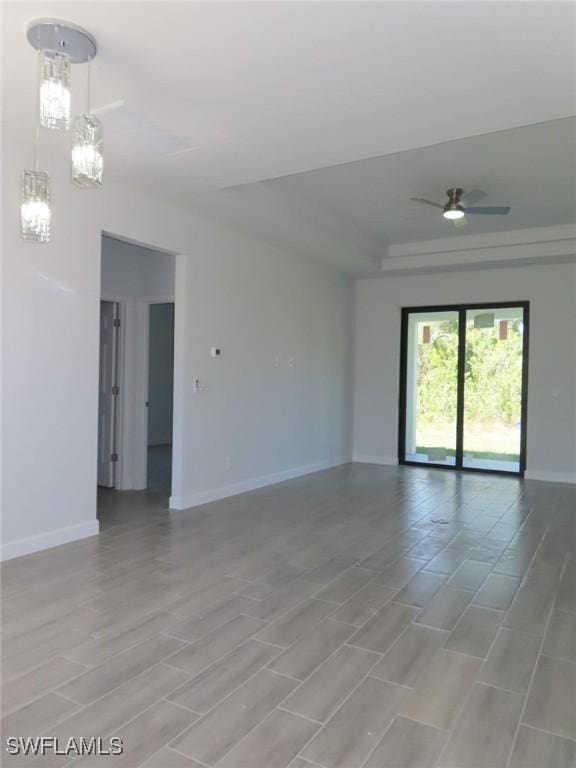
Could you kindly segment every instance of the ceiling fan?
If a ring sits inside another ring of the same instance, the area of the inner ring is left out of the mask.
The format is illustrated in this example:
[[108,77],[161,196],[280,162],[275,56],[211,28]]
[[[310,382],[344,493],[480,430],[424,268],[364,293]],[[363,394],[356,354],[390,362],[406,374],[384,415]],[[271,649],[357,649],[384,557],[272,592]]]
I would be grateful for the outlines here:
[[466,222],[465,216],[469,214],[476,215],[507,215],[510,211],[510,206],[492,206],[480,207],[473,204],[487,195],[480,190],[472,190],[465,195],[461,187],[447,189],[448,201],[445,205],[424,198],[416,197],[409,198],[413,201],[438,208],[443,211],[443,217],[453,222],[454,226],[464,226]]

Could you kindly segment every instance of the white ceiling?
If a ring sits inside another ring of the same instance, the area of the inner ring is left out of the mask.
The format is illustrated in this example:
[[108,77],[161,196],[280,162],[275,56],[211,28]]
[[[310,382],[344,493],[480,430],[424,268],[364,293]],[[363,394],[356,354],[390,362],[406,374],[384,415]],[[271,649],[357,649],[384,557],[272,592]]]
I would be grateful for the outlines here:
[[[289,176],[274,180],[230,188],[229,193],[247,205],[266,194],[285,206],[300,205],[305,212],[317,211],[350,228],[382,253],[388,244],[542,226],[561,224],[574,220],[576,209],[576,118],[565,119],[459,140]],[[480,188],[487,195],[476,204],[482,206],[512,205],[508,216],[467,216],[465,229],[456,227],[443,218],[440,210],[410,201],[410,197],[422,197],[443,204],[447,203],[446,189],[456,185],[470,191]]]
[[[101,48],[93,66],[93,106],[100,109],[106,128],[106,175],[128,185],[148,183],[157,194],[184,207],[195,206],[280,245],[358,274],[374,269],[388,244],[448,236],[444,221],[421,210],[407,199],[414,194],[441,200],[447,186],[481,187],[488,195],[482,204],[511,204],[512,216],[470,221],[468,231],[477,232],[559,223],[573,219],[574,127],[562,118],[575,114],[575,5],[567,2],[303,2],[299,3],[143,2],[8,3],[3,5],[3,122],[15,141],[33,117],[36,66],[34,53],[25,40],[25,27],[32,18],[49,16],[70,20],[91,30]],[[82,93],[84,72],[76,68],[74,95]],[[509,131],[537,123],[550,124]]]

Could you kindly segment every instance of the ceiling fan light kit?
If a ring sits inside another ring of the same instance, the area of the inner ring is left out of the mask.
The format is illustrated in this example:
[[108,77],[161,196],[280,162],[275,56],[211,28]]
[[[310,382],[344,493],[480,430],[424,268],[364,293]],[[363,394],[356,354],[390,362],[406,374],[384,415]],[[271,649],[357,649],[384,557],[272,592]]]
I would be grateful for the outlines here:
[[[47,173],[39,170],[39,127],[54,131],[68,131],[74,121],[74,129],[72,134],[71,171],[72,180],[78,187],[87,188],[101,186],[103,163],[102,140],[102,127],[100,121],[90,113],[90,63],[97,53],[96,41],[87,31],[71,23],[50,19],[39,19],[28,25],[27,38],[32,47],[39,52],[39,75],[34,140],[34,169],[23,171],[21,186],[21,234],[24,239],[37,242],[50,242],[51,207],[50,200],[50,180]],[[87,63],[86,112],[72,121],[72,103],[71,74],[72,64]]]
[[450,220],[457,220],[462,218],[466,215],[464,211],[459,205],[454,207],[450,207],[445,209],[443,213],[443,217]]

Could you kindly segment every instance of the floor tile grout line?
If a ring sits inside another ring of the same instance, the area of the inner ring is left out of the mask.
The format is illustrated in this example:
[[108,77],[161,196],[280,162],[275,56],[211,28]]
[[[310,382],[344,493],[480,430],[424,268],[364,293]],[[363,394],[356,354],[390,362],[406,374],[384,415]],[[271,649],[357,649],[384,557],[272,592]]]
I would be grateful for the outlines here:
[[[251,728],[223,754],[218,758],[217,763],[221,761],[240,744],[260,725],[268,719],[275,710],[279,708],[282,703],[287,699],[298,686],[297,686],[290,691],[278,702],[272,707],[273,708]],[[193,755],[187,754],[186,756],[191,758],[195,760],[198,759]],[[220,703],[224,702],[230,696],[226,696]],[[194,726],[195,722],[191,725]],[[174,739],[169,743],[171,744]],[[207,713],[204,717],[210,713]],[[295,715],[295,713],[289,713]],[[173,737],[176,739],[177,737]],[[216,707],[212,708],[215,709]]]
[[291,710],[285,706],[280,705],[276,705],[275,709],[286,713],[292,715],[299,717],[306,720],[312,724],[318,726],[317,730],[325,724],[325,721],[316,720],[293,710]]
[[[39,693],[28,699],[26,699],[15,708],[3,713],[2,720],[6,717],[15,714],[25,707],[35,703],[41,699],[46,695],[50,693],[54,693],[62,696],[58,688],[76,679],[92,669],[87,666],[80,674],[66,680],[58,683],[54,686],[44,689]],[[44,664],[55,659],[61,658],[58,654],[18,677],[22,677],[30,673],[35,671]],[[69,697],[63,696],[68,701],[82,707],[82,703],[74,700]],[[20,678],[14,678],[2,686],[10,685]]]
[[550,655],[552,654],[548,654],[541,652],[538,654],[544,658],[553,660],[557,661],[561,661],[571,666],[576,666],[576,659],[568,659]]
[[[566,554],[556,587],[552,603],[542,635],[531,676],[527,688],[523,705],[515,731],[505,768],[509,768],[514,750],[523,721],[532,688],[538,667],[545,641],[555,608],[558,591],[562,578],[567,566],[568,558],[568,554]],[[533,563],[545,539],[544,535],[534,556]],[[549,529],[549,525],[546,530],[545,536]]]
[[[264,666],[265,671],[269,672],[280,677],[286,678],[298,684],[298,688],[303,682],[301,679],[287,673],[282,672],[277,670],[271,669],[269,664],[276,660],[274,658],[265,668]],[[281,655],[283,654],[278,654]]]
[[[323,729],[324,725],[308,719],[309,718],[303,718],[315,725],[319,726],[310,737],[302,746],[298,752],[291,757],[290,763],[299,758],[305,750],[313,741],[316,737]],[[313,766],[319,766],[319,768],[326,768],[320,764],[311,761],[307,761],[312,763]],[[288,713],[296,715],[294,716],[303,717],[295,713]]]
[[[230,691],[204,713],[199,713],[201,719],[207,716],[221,704],[223,703],[235,693],[244,685],[256,677],[260,672],[265,671],[274,672],[266,667],[266,665],[275,659],[272,659],[261,666],[249,677]],[[168,693],[167,696],[172,695],[180,688],[193,682],[201,675],[212,666],[224,660],[225,657],[222,657],[206,667],[197,675]],[[300,682],[295,678],[281,673],[275,672],[273,673],[291,680],[295,682]],[[241,643],[229,652],[231,653],[239,648],[244,643]],[[174,666],[170,668],[176,669]],[[189,710],[195,712],[197,710]],[[247,638],[249,640],[254,638]]]
[[286,651],[290,646],[282,646],[275,643],[270,642],[257,637],[256,634],[250,638],[257,642],[270,647],[275,648],[282,652]]
[[391,719],[388,725],[385,729],[381,737],[367,755],[365,760],[361,764],[360,768],[366,768],[373,755],[376,751],[385,738],[388,733],[392,728],[394,724],[399,716],[398,712]]
[[[437,760],[436,765],[441,767],[441,762],[444,757],[454,733],[456,732],[459,722],[463,716],[468,703],[471,699],[474,688],[478,682],[477,677],[486,662],[487,656],[481,666],[467,695],[464,699],[460,708],[453,720],[453,725],[450,731],[450,735],[447,739],[442,750]],[[543,537],[532,558],[528,567],[527,572],[532,565],[543,541]],[[507,768],[513,751],[515,738],[511,745],[506,767]],[[524,696],[523,710],[528,699],[529,686]],[[497,636],[497,632],[490,649],[491,652]],[[501,626],[502,627],[505,620],[505,616]],[[510,610],[511,604],[506,614]],[[520,715],[519,724],[521,719]],[[520,583],[519,590],[521,585]]]
[[[136,720],[150,711],[161,702],[164,700],[159,698],[140,711],[135,715],[121,725],[117,726],[106,734],[106,737],[111,737],[116,735],[121,738],[120,730],[130,725]],[[196,720],[192,723],[187,725],[173,737],[173,739],[177,738],[186,730],[198,720]],[[164,747],[169,745],[169,742],[165,742],[154,752],[149,754],[145,759],[146,760]],[[171,702],[167,702],[190,714],[198,714],[179,706]]]
[[[294,694],[304,686],[320,668],[324,666],[343,648],[348,647],[374,654],[375,652],[355,646],[348,645],[347,641],[345,641],[327,657],[294,689],[290,695]],[[379,656],[368,670],[359,680],[356,686],[350,690],[349,694],[345,696],[330,716],[322,725],[325,725],[336,713],[349,697],[371,673],[380,661],[382,656],[379,653]],[[295,715],[300,713],[294,712]],[[305,717],[303,714],[299,716]]]
[[576,744],[576,736],[574,737],[563,735],[526,723],[521,723],[522,727],[523,727],[549,735],[559,739],[563,739],[571,742]]
[[165,694],[158,699],[155,703],[158,703],[162,701],[175,706],[178,708],[183,710],[196,716],[199,721],[203,716],[203,714],[191,708],[172,700],[168,699],[169,694]]
[[[20,672],[16,675],[6,677],[5,672],[3,672],[3,677],[2,682],[3,686],[11,684],[18,681],[21,678],[37,670],[41,667],[58,658],[62,658],[69,662],[79,664],[85,667],[85,671],[88,671],[94,667],[83,662],[77,661],[66,656],[64,651],[55,651],[54,653],[40,660],[37,664],[34,661],[31,666],[24,671]],[[6,663],[7,659],[2,659],[2,666]]]
[[[167,639],[172,639],[190,646],[191,642],[165,634],[164,628],[146,637],[141,638],[125,648],[115,653],[101,662],[96,664],[86,664],[86,662],[79,662],[75,659],[68,657],[65,652],[61,654],[66,659],[75,663],[82,663],[88,668],[87,671],[91,671],[100,667],[119,656],[123,653],[132,650],[143,643],[157,637],[163,637]],[[102,637],[96,637],[95,640],[106,642],[115,639],[115,635],[110,638]],[[87,641],[85,644],[90,643],[94,641]],[[76,646],[78,649],[80,646]]]
[[[63,724],[68,720],[96,704],[112,693],[117,691],[122,687],[132,682],[137,678],[148,673],[151,670],[162,665],[164,661],[159,661],[144,670],[137,675],[129,679],[123,683],[104,694],[88,704],[83,704],[72,699],[59,692],[56,688],[50,689],[33,701],[37,701],[48,693],[53,693],[60,696],[75,705],[79,707],[75,712],[67,714],[50,727],[56,728]],[[19,711],[22,707],[13,712],[8,714],[13,714]],[[172,670],[177,668],[170,667]],[[28,704],[23,705],[28,707]],[[155,703],[161,699],[158,699]]]
[[421,721],[414,717],[400,712],[395,717],[395,719],[399,717],[420,725],[424,725],[428,728],[435,730],[447,735],[450,733],[449,729],[440,728],[439,726],[428,723]]
[[380,682],[384,682],[396,686],[396,687],[405,689],[410,692],[414,690],[415,687],[404,684],[378,677],[378,676],[374,675],[373,670],[367,674],[364,679],[369,678]]
[[[161,632],[139,641],[114,655],[100,664],[90,666],[83,672],[79,675],[61,684],[59,688],[73,682],[84,675],[97,670],[109,662],[112,661],[124,653],[132,650],[142,644],[151,640],[161,637],[168,640],[176,640],[177,642],[184,643],[182,647],[161,658],[149,666],[154,666],[158,663],[163,663],[178,653],[191,644],[185,641],[165,635]],[[126,683],[141,673],[138,673],[125,681]],[[111,692],[121,686],[116,686],[108,691]],[[58,693],[58,688],[51,689]],[[66,659],[75,663],[80,663],[73,660]],[[88,706],[93,702],[90,702],[84,706]],[[119,684],[123,685],[124,683]]]
[[[170,745],[172,743],[167,743],[164,748],[171,750],[185,758],[189,760],[193,760],[200,765],[205,766],[205,768],[214,768],[208,764],[197,758],[190,758],[190,756],[179,750],[175,747]],[[140,768],[146,768],[145,763]],[[170,768],[167,765],[166,768]]]
[[[441,647],[448,650],[478,659],[482,660],[482,663],[486,661],[490,652],[501,629],[507,612],[497,609],[485,608],[481,606],[475,606],[472,600],[467,606],[454,626],[449,635]],[[500,624],[498,624],[496,631],[487,651],[484,656],[477,656],[473,654],[469,654],[452,648],[446,648],[445,643],[449,641],[451,635],[454,633],[458,626],[463,620],[466,614],[471,607],[476,607],[485,610],[495,612],[502,614]]]
[[[342,708],[352,696],[360,687],[369,676],[371,678],[379,682],[387,682],[371,676],[371,673],[380,660],[378,658],[369,670],[358,682],[341,701],[336,709],[332,713],[328,719],[322,725],[314,735],[313,739],[323,730],[328,726],[332,719]],[[297,753],[296,757],[303,757],[303,752],[312,739]],[[401,686],[395,683],[390,682],[389,684],[399,687],[406,688],[406,686]],[[363,651],[368,649],[359,649]],[[357,646],[349,646],[353,648]],[[343,643],[344,646],[347,643]]]

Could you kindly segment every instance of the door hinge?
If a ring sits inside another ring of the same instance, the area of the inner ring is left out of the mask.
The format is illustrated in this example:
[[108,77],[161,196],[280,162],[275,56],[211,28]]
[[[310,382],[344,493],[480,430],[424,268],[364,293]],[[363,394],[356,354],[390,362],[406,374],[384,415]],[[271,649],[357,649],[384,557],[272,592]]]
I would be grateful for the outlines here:
[[112,387],[112,395],[116,396],[119,395],[120,391],[120,390],[119,386],[116,385]]
[[115,318],[113,322],[113,326],[116,328],[120,327],[121,323],[120,318]]
[[118,454],[114,452],[114,453],[111,454],[110,459],[111,462],[114,463],[118,461]]

